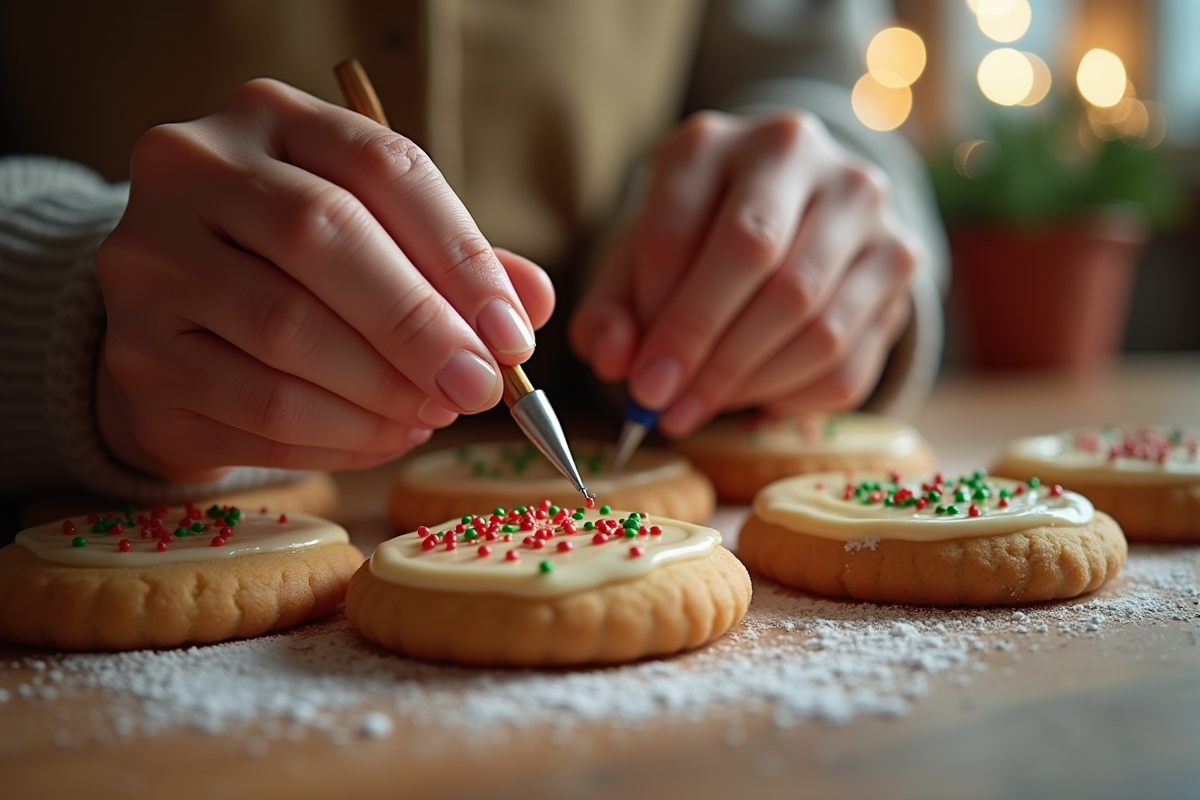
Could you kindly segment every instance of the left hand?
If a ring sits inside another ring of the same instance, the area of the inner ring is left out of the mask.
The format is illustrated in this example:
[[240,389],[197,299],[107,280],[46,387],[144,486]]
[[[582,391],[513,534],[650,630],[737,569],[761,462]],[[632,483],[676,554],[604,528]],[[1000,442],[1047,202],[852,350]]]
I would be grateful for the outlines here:
[[645,407],[664,410],[658,427],[670,436],[688,435],[720,412],[754,406],[777,412],[844,409],[861,403],[877,383],[889,351],[907,323],[910,305],[908,287],[918,257],[910,236],[891,208],[886,175],[839,145],[816,117],[799,111],[750,119],[703,111],[686,120],[660,143],[654,154],[648,191],[638,214],[620,232],[570,322],[572,348],[604,381],[627,379],[632,396]]

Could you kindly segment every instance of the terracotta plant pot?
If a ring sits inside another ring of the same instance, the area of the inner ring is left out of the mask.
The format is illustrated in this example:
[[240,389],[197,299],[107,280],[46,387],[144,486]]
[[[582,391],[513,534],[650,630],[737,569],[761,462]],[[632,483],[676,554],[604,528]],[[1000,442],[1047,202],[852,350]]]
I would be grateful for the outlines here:
[[973,365],[991,369],[1056,370],[1085,373],[1110,363],[1121,345],[1126,326],[1137,259],[1146,241],[1145,229],[1136,221],[1118,217],[1087,223],[1065,223],[1033,233],[984,226],[950,233],[954,272],[952,295],[967,344],[967,355]]

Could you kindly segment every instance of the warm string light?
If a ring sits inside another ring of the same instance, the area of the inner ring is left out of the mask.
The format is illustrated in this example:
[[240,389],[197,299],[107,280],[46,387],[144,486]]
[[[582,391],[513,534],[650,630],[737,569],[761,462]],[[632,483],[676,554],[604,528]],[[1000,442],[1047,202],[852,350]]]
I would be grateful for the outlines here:
[[922,75],[926,62],[925,44],[919,35],[905,28],[889,27],[875,34],[866,51],[867,72],[855,84],[851,98],[852,108],[856,116],[865,126],[878,131],[892,130],[904,123],[910,114],[912,106],[911,85]]

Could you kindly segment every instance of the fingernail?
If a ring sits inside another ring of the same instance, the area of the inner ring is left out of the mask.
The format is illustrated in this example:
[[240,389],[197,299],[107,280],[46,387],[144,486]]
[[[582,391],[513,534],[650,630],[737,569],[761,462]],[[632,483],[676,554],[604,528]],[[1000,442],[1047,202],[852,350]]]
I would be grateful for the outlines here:
[[681,381],[683,370],[681,363],[675,358],[668,356],[660,356],[644,366],[634,374],[631,383],[637,400],[644,406],[651,409],[661,409],[669,402],[678,388]]
[[474,410],[483,406],[495,393],[498,387],[499,377],[495,369],[488,363],[470,351],[460,350],[453,355],[441,369],[436,378],[436,383],[454,403],[466,410]]
[[431,428],[442,428],[449,425],[457,419],[458,413],[445,408],[431,398],[425,401],[416,413],[419,421]]
[[424,428],[413,428],[408,435],[408,440],[412,447],[418,446],[428,441],[432,435],[432,431]]
[[485,342],[493,352],[504,354],[516,354],[523,353],[534,347],[535,341],[534,334],[520,314],[505,300],[496,298],[483,307],[477,316],[476,322],[478,330]]
[[705,408],[704,403],[700,397],[688,394],[675,403],[662,415],[660,426],[670,433],[677,435],[684,435],[691,432],[701,418]]

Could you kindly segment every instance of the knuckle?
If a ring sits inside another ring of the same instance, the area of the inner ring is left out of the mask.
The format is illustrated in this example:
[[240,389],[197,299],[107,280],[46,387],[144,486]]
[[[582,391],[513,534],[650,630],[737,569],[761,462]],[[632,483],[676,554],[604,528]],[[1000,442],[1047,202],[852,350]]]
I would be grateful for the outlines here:
[[368,177],[390,187],[407,184],[419,185],[430,178],[436,171],[432,161],[424,151],[410,139],[390,131],[371,133],[362,140],[358,156],[358,164]]
[[822,314],[815,319],[808,328],[807,335],[811,339],[813,351],[822,362],[829,362],[837,360],[844,351],[847,344],[847,332],[840,319],[830,314]]
[[372,396],[373,409],[390,409],[398,407],[407,399],[409,382],[398,370],[388,366],[383,371],[377,383]]
[[849,364],[843,364],[829,374],[827,378],[827,396],[830,404],[839,410],[857,405],[866,397],[868,386]]
[[679,125],[671,136],[666,137],[655,151],[656,161],[687,164],[698,159],[711,148],[729,127],[727,116],[719,112],[705,110],[692,114]]
[[268,361],[276,363],[302,360],[312,355],[321,341],[324,333],[323,315],[315,303],[296,292],[283,292],[263,297],[253,312],[252,330],[256,348]]
[[256,432],[273,441],[286,441],[292,439],[304,427],[307,415],[301,391],[284,380],[273,380],[248,391],[246,398],[247,414]]
[[154,126],[137,138],[130,155],[130,170],[131,180],[137,182],[145,176],[152,176],[163,173],[181,151],[191,149],[195,144],[189,123],[167,123]]
[[821,288],[819,279],[820,271],[810,258],[804,257],[794,266],[780,271],[772,282],[769,294],[785,306],[790,312],[800,317],[808,315],[815,307]]
[[491,282],[491,276],[498,269],[502,270],[490,245],[480,233],[473,231],[460,233],[445,244],[445,261],[439,274],[447,280],[456,284],[460,283],[469,287]]
[[289,230],[288,240],[295,254],[318,252],[327,252],[331,247],[342,251],[340,255],[348,257],[356,241],[361,243],[366,211],[356,197],[348,191],[331,183],[319,182],[306,187],[293,195],[286,219]]
[[438,296],[431,290],[415,287],[406,294],[397,300],[385,318],[385,328],[389,341],[399,351],[410,347],[421,338],[423,334],[443,319],[446,312]]
[[276,440],[266,440],[261,445],[262,451],[260,459],[262,466],[280,469],[294,469],[303,467],[303,450],[296,446]]
[[890,179],[882,169],[874,165],[865,163],[856,163],[847,168],[845,177],[847,193],[852,197],[864,200],[871,208],[880,208],[886,203],[890,192]]
[[761,269],[773,266],[781,256],[785,246],[786,225],[778,217],[758,208],[749,206],[741,208],[735,215],[727,231],[728,245],[738,261],[745,267]]

